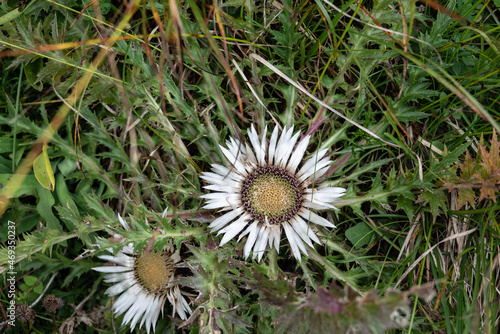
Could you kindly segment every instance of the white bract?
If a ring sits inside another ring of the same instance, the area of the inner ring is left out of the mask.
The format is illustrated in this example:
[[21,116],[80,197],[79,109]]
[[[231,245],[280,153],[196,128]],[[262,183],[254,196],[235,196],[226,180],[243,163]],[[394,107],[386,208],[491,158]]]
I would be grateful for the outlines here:
[[320,245],[320,240],[311,229],[310,223],[333,228],[334,224],[310,210],[337,209],[331,204],[345,194],[345,189],[338,187],[320,187],[314,182],[328,170],[331,160],[325,156],[327,150],[321,150],[317,152],[299,168],[310,140],[309,134],[297,142],[301,132],[293,133],[293,128],[285,128],[278,139],[278,127],[275,127],[268,144],[266,126],[260,139],[253,125],[248,132],[251,146],[247,143],[243,144],[233,137],[227,143],[227,148],[220,146],[222,151],[231,164],[231,168],[212,163],[212,172],[205,172],[200,176],[209,184],[205,188],[214,192],[201,196],[208,201],[204,209],[221,209],[228,212],[213,221],[209,226],[212,230],[224,235],[221,242],[221,246],[239,234],[238,241],[248,235],[244,248],[245,259],[253,252],[252,258],[260,261],[267,246],[276,248],[278,253],[282,230],[284,230],[294,257],[301,261],[301,252],[307,255],[306,244],[313,248],[312,240]]
[[118,266],[105,266],[93,268],[94,270],[105,273],[104,282],[115,284],[107,289],[106,293],[111,296],[120,295],[112,306],[116,316],[125,313],[123,324],[129,324],[132,330],[140,320],[139,328],[145,325],[147,333],[154,332],[159,315],[163,313],[165,301],[169,301],[173,308],[172,317],[177,313],[182,320],[186,320],[192,312],[178,285],[174,284],[176,263],[179,258],[169,251],[163,251],[163,253],[149,252],[141,255],[135,253],[131,243],[123,248],[116,256],[106,255],[99,256],[100,259],[116,263]]

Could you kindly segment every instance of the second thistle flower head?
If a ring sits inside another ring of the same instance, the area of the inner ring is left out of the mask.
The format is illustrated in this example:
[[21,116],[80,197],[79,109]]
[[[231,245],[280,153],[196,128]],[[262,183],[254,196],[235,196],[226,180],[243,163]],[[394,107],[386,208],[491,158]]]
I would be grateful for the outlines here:
[[345,194],[345,188],[329,187],[316,188],[315,180],[322,176],[327,170],[331,162],[325,155],[328,150],[321,150],[317,152],[298,169],[310,140],[310,135],[306,136],[297,144],[301,132],[293,133],[293,128],[285,128],[280,136],[276,125],[268,143],[266,126],[260,139],[253,125],[248,132],[251,146],[247,143],[243,145],[235,137],[227,141],[227,148],[220,146],[222,151],[231,164],[231,169],[218,164],[212,164],[212,172],[206,172],[200,177],[210,183],[205,188],[215,192],[201,196],[208,200],[205,209],[220,209],[229,211],[213,221],[209,227],[220,234],[224,234],[220,245],[223,245],[239,234],[238,241],[248,235],[244,248],[245,259],[253,252],[253,259],[260,261],[267,246],[275,247],[278,252],[282,229],[284,230],[295,258],[300,261],[301,253],[308,254],[304,244],[313,247],[312,241],[320,243],[319,239],[310,227],[310,223],[328,227],[336,227],[331,222],[310,210],[335,209],[332,204]]
[[133,245],[129,244],[115,256],[109,255],[100,255],[100,259],[115,263],[117,265],[95,267],[94,270],[105,273],[104,279],[105,283],[115,283],[105,291],[109,296],[118,296],[113,306],[113,310],[117,316],[125,313],[123,320],[124,325],[129,323],[132,330],[138,323],[140,329],[144,325],[148,334],[155,331],[156,324],[161,313],[163,315],[164,306],[167,301],[172,305],[172,317],[177,313],[182,320],[186,320],[192,312],[184,296],[185,292],[180,289],[179,285],[173,282],[177,279],[176,270],[181,259],[171,244],[161,252],[145,252],[141,254],[135,251]]

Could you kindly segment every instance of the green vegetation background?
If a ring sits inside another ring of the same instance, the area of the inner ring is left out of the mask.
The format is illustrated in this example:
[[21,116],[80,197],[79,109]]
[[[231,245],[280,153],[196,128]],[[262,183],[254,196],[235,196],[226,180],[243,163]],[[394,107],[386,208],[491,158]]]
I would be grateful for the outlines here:
[[[0,2],[0,202],[2,206],[0,262],[3,286],[7,286],[7,221],[16,222],[17,302],[32,305],[37,314],[34,324],[18,322],[13,332],[127,333],[120,319],[113,319],[101,274],[90,269],[103,263],[95,257],[109,247],[120,249],[120,233],[139,250],[152,238],[154,228],[161,229],[154,247],[160,248],[173,238],[195,270],[191,285],[195,315],[179,329],[180,321],[166,316],[159,321],[158,332],[227,333],[319,332],[497,333],[499,328],[500,264],[499,211],[500,163],[498,139],[500,110],[500,2],[494,1],[330,1],[148,1],[126,5],[119,1],[46,0]],[[297,264],[284,241],[279,255],[269,251],[260,264],[241,259],[242,244],[234,241],[218,249],[219,236],[208,233],[207,223],[220,214],[203,209],[201,171],[209,171],[211,163],[227,163],[218,147],[231,136],[243,138],[252,122],[260,129],[277,124],[313,134],[309,152],[327,147],[334,162],[325,183],[349,189],[338,205],[341,211],[321,213],[337,225],[335,230],[319,230],[324,243]],[[53,192],[41,186],[30,167],[46,142],[47,152],[56,183]],[[54,315],[43,309],[38,297],[49,294],[62,298],[66,304]],[[332,108],[391,144],[383,142],[333,113]],[[5,326],[7,290],[2,288],[0,322]],[[117,213],[134,227],[130,233],[122,231]],[[308,92],[331,108],[323,107],[303,92]],[[268,66],[252,55],[259,55],[274,67]],[[296,82],[291,85],[277,70]],[[168,206],[167,218],[160,216]]]

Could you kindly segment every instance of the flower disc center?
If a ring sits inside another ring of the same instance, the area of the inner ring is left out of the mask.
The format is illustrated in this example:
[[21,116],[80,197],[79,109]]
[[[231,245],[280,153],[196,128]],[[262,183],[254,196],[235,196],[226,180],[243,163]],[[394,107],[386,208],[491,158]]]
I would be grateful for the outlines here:
[[266,218],[272,225],[289,219],[298,211],[302,203],[302,190],[295,177],[291,175],[286,171],[280,168],[271,166],[266,166],[259,168],[247,177],[243,184],[242,201],[247,211],[256,219],[264,222]]
[[274,175],[264,174],[256,179],[249,189],[249,194],[250,200],[254,209],[261,214],[271,217],[275,217],[280,215],[289,210],[293,205],[296,199],[296,197],[292,187],[286,180]]
[[166,288],[175,269],[174,262],[171,258],[168,253],[163,254],[159,254],[155,252],[151,252],[139,256],[136,260],[134,268],[136,276],[144,288],[153,293],[161,293]]

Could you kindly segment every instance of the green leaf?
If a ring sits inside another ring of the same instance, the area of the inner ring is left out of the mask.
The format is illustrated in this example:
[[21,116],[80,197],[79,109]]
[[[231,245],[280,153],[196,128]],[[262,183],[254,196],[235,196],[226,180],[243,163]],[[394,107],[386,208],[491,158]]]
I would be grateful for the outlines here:
[[368,225],[362,222],[346,230],[345,235],[354,246],[357,249],[369,244],[371,240],[374,235],[373,231]]
[[47,228],[52,229],[56,229],[62,232],[62,227],[59,221],[53,213],[51,208],[54,206],[55,202],[54,198],[51,192],[47,190],[41,186],[37,184],[36,188],[38,197],[37,209],[39,214],[44,218],[46,222]]
[[[430,207],[433,217],[434,221],[439,213],[446,213],[447,210],[446,205],[446,197],[443,192],[436,189],[432,191],[424,191],[419,198],[417,202],[429,203]],[[440,207],[442,210],[441,212]]]
[[62,174],[63,176],[67,176],[75,170],[77,166],[75,160],[67,158],[60,162],[57,167],[58,167],[58,169]]
[[33,286],[37,283],[38,279],[37,277],[30,275],[26,275],[23,279],[25,283],[29,286]]
[[475,210],[475,201],[477,197],[473,189],[469,188],[459,188],[458,191],[459,191],[459,195],[458,200],[457,209],[459,209],[467,203],[469,203]]
[[8,153],[12,152],[13,146],[13,139],[11,138],[0,138],[0,153]]
[[229,0],[222,3],[222,7],[228,7],[230,6],[239,7],[244,5],[246,0]]
[[2,26],[9,22],[13,21],[16,18],[21,15],[20,9],[18,8],[16,8],[14,9],[0,17],[0,26]]
[[381,203],[388,204],[388,198],[390,190],[389,191],[385,190],[381,179],[381,175],[379,171],[375,177],[372,181],[371,189],[366,193],[365,198],[371,202],[371,209],[375,209],[381,213],[386,213],[385,209],[382,208]]
[[465,152],[466,152],[468,147],[470,146],[472,142],[467,142],[461,145],[451,152],[445,153],[441,161],[436,166],[436,170],[444,169],[452,164],[458,162],[456,161],[460,161],[459,157]]
[[417,111],[410,111],[416,109],[408,107],[405,111],[399,112],[396,116],[400,122],[406,122],[417,121],[421,119],[428,118],[430,114],[428,113]]
[[[13,198],[17,198],[24,195],[33,195],[35,187],[38,183],[34,175],[27,175],[22,184],[18,186],[16,191],[12,197]],[[9,182],[11,178],[12,174],[0,174],[0,189],[4,188]]]
[[372,161],[367,164],[360,165],[360,166],[353,171],[343,179],[342,178],[342,182],[349,180],[359,181],[359,176],[362,175],[366,174],[370,171],[380,167],[394,160],[393,158],[386,158],[384,159],[383,159]]
[[42,282],[40,282],[40,284],[34,287],[33,291],[38,294],[40,295],[43,291],[44,287]]
[[57,178],[57,182],[58,186],[56,189],[57,198],[58,198],[60,204],[64,207],[69,207],[70,209],[78,214],[78,209],[69,191],[65,182],[64,176],[62,174],[58,174],[56,178]]
[[69,273],[66,276],[63,283],[62,282],[62,287],[67,287],[73,280],[77,279],[82,276],[81,275],[93,270],[91,269],[95,267],[96,267],[96,263],[92,261],[82,260],[76,261],[78,262],[70,261],[72,262],[69,266],[65,266],[70,269]]
[[43,83],[39,82],[37,79],[38,73],[42,70],[43,66],[43,62],[42,58],[38,58],[24,66],[24,71],[27,79],[29,83],[32,87],[38,91],[41,91],[43,88]]
[[349,201],[349,205],[352,210],[359,216],[363,216],[363,212],[361,208],[361,204],[366,200],[363,198],[359,198],[356,194],[359,190],[359,189],[355,184],[355,182],[350,182],[346,190],[346,193],[342,198],[343,201]]
[[397,205],[396,210],[403,209],[407,215],[410,220],[413,218],[414,212],[414,200],[411,200],[407,198],[407,197],[403,195],[399,195],[397,198]]
[[298,40],[299,40],[302,34],[295,32],[295,20],[292,20],[292,15],[286,10],[278,16],[281,23],[279,30],[271,30],[270,32],[279,45],[273,49],[274,51],[285,60],[288,65],[292,68],[293,66],[293,61],[298,51],[295,47]]
[[55,187],[54,173],[50,163],[50,160],[48,155],[47,150],[48,145],[45,144],[43,147],[42,153],[36,158],[33,164],[33,168],[35,176],[39,183],[45,188],[51,191],[53,191]]

